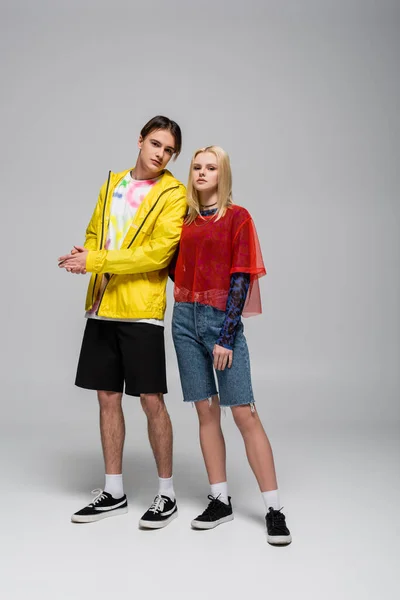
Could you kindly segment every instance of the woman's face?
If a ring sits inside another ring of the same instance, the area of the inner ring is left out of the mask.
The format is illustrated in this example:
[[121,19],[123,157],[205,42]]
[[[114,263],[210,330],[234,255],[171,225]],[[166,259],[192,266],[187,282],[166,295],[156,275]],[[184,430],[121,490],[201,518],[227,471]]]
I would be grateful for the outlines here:
[[218,165],[216,156],[211,152],[201,152],[195,157],[192,169],[193,186],[198,192],[205,191],[209,193],[217,190],[218,186]]

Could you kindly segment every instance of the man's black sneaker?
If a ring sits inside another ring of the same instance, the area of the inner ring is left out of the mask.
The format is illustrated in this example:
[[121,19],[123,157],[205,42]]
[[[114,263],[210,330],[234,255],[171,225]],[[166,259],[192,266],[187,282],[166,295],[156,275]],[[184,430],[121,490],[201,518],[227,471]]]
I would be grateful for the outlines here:
[[175,499],[173,500],[167,496],[161,495],[157,495],[150,507],[142,517],[139,522],[139,526],[143,528],[156,529],[165,527],[178,516],[177,511],[177,504]]
[[225,523],[234,519],[231,501],[231,497],[228,497],[229,504],[228,505],[211,495],[207,495],[210,502],[208,506],[201,515],[197,517],[191,522],[191,526],[195,529],[212,529],[220,524]]
[[97,494],[94,500],[84,508],[72,515],[71,520],[76,523],[85,523],[97,521],[109,517],[124,514],[128,512],[128,504],[126,495],[118,499],[113,498],[110,494],[100,489],[92,490],[92,494]]
[[290,544],[292,540],[290,532],[286,525],[285,517],[281,510],[274,510],[271,506],[266,516],[267,536],[267,540],[269,544],[276,545],[285,545]]

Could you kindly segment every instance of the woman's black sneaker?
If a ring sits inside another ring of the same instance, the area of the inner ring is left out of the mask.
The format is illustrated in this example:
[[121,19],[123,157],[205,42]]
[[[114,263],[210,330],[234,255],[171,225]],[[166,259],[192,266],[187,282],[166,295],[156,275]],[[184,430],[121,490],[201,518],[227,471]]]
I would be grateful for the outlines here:
[[161,495],[157,495],[150,507],[142,517],[139,522],[140,527],[152,529],[156,529],[164,527],[177,517],[177,506],[176,499],[172,500],[167,496]]
[[229,504],[228,505],[211,495],[207,495],[210,502],[208,506],[201,515],[197,517],[191,522],[191,526],[195,529],[211,529],[223,523],[225,523],[234,519],[231,501],[231,497],[228,497]]
[[268,512],[265,518],[266,518],[267,534],[268,532],[267,539],[268,543],[275,545],[286,545],[290,544],[292,540],[290,532],[286,525],[285,517],[281,510],[274,510],[271,506]]
[[113,498],[110,494],[100,489],[92,490],[92,494],[97,494],[94,500],[84,508],[72,515],[71,520],[76,523],[85,523],[97,521],[109,517],[124,514],[128,512],[128,504],[126,495],[118,499]]

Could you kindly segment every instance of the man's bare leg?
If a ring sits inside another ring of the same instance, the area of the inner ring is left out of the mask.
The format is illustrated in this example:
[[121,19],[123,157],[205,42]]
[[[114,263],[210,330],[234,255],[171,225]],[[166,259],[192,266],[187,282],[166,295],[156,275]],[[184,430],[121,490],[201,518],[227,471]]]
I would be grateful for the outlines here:
[[148,434],[150,443],[156,463],[158,476],[165,479],[172,477],[172,460],[173,440],[172,425],[162,394],[141,394],[140,398],[142,407],[147,417],[148,425]]
[[100,424],[101,438],[106,474],[122,474],[122,465],[123,449],[125,437],[125,424],[122,406],[122,393],[105,391],[98,391],[98,397],[100,409]]
[[141,394],[141,403],[148,420],[148,434],[151,447],[153,451],[159,477],[159,483],[158,492],[152,504],[139,521],[139,527],[155,529],[164,527],[177,517],[177,505],[173,486],[172,471],[172,459],[173,437],[171,421],[167,410],[164,401],[162,394]]
[[128,509],[127,499],[123,491],[122,472],[122,459],[125,434],[125,425],[121,402],[122,398],[122,393],[104,391],[98,391],[98,398],[100,409],[100,427],[105,469],[105,486],[91,503],[73,515],[71,521],[78,523],[85,523],[97,521],[109,517],[127,513]]

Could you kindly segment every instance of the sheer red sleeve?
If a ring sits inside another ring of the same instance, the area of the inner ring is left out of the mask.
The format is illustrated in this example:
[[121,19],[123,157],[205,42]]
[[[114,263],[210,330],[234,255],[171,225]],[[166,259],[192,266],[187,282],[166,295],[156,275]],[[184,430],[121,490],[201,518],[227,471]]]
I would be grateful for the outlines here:
[[254,223],[250,215],[239,227],[235,234],[233,241],[233,248],[231,270],[231,274],[237,272],[250,274],[250,285],[247,296],[242,315],[245,317],[255,316],[262,312],[261,300],[258,279],[266,274],[266,270],[264,264],[262,256],[261,249]]

